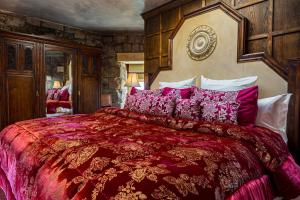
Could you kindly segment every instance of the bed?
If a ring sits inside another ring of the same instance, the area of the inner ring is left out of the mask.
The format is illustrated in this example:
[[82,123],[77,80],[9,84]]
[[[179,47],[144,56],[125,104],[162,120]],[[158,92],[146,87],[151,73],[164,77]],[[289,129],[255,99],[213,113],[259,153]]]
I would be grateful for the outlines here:
[[4,129],[1,134],[1,147],[0,151],[1,163],[1,186],[9,199],[147,199],[198,199],[202,197],[206,199],[252,199],[254,194],[257,199],[271,199],[277,195],[285,195],[291,197],[299,192],[299,176],[300,170],[290,155],[286,146],[280,136],[265,128],[245,128],[235,125],[212,123],[146,115],[115,108],[105,108],[94,114],[84,115],[65,116],[54,118],[37,119],[19,122]]

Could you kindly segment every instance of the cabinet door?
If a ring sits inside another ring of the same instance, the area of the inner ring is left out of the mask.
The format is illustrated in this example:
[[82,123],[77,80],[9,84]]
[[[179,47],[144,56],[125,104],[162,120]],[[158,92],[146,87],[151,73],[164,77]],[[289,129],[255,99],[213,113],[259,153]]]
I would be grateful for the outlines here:
[[82,54],[80,57],[79,61],[80,75],[80,84],[79,89],[80,87],[79,104],[79,112],[82,113],[92,113],[99,109],[100,105],[100,88],[99,73],[100,69],[99,60],[99,56],[95,55],[87,54]]
[[6,40],[4,47],[5,51],[4,58],[4,68],[6,76],[5,84],[6,88],[5,94],[6,110],[6,119],[8,125],[15,122],[34,118],[35,116],[37,103],[36,99],[38,95],[36,92],[35,79],[34,53],[34,43],[27,43],[19,41],[10,40]]

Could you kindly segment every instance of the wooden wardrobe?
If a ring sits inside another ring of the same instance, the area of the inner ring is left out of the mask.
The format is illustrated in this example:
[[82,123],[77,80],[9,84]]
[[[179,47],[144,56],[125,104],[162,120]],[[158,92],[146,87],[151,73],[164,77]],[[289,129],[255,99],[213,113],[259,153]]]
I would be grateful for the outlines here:
[[72,69],[73,81],[72,104],[74,113],[90,113],[96,111],[100,106],[100,76],[100,48],[90,47],[63,40],[17,33],[1,31],[0,34],[0,131],[8,125],[18,121],[46,116],[45,103],[46,98],[45,75],[45,49],[56,49],[61,51],[70,53],[72,56]]

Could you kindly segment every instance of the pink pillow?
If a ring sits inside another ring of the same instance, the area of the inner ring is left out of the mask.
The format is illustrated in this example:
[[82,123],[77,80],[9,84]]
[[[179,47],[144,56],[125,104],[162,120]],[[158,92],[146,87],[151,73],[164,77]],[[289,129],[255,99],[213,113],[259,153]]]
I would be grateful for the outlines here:
[[125,103],[125,107],[124,108],[135,112],[160,116],[172,116],[175,106],[175,98],[171,97],[157,96],[152,95],[146,96],[132,95],[128,95]]
[[189,99],[177,99],[176,101],[176,105],[174,113],[174,116],[179,118],[183,118],[195,120],[199,120],[200,118],[200,105],[199,101],[197,101]]
[[60,101],[69,101],[69,94],[68,89],[63,89],[65,90],[61,90],[60,93]]
[[57,89],[49,89],[47,92],[47,100],[53,100],[54,99],[54,95],[57,91]]
[[165,96],[173,96],[177,98],[188,99],[190,98],[192,90],[192,88],[187,88],[181,89],[166,87],[162,89],[162,95]]
[[237,118],[238,120],[238,112],[239,104],[235,102],[228,102],[222,101],[218,102],[214,101],[204,101],[200,103],[202,114],[201,113],[201,118],[206,121],[211,121],[209,122],[216,121],[226,123],[236,124],[238,123]]
[[132,87],[130,94],[131,95],[148,96],[146,95],[161,96],[162,92],[162,90],[161,89],[149,90],[141,90],[137,89],[134,87]]
[[256,118],[258,109],[257,100],[258,102],[258,86],[254,86],[249,88],[238,91],[231,91],[227,92],[211,90],[201,89],[194,87],[192,88],[192,92],[191,99],[202,101],[229,102],[234,102],[234,101],[240,104],[238,112],[238,124],[241,125],[245,126],[250,125],[254,125],[255,123]]

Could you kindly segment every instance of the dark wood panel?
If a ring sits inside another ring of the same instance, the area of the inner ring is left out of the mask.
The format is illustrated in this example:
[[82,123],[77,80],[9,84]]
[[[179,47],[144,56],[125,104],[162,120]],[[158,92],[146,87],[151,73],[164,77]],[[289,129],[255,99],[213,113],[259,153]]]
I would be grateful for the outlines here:
[[283,30],[300,27],[300,1],[298,0],[274,0],[274,8],[275,6],[274,13],[274,30]]
[[86,76],[82,76],[81,79],[81,87],[80,92],[81,90],[80,97],[80,113],[92,113],[96,111],[99,107],[99,82],[97,78],[93,77]]
[[162,56],[167,55],[168,53],[169,38],[172,33],[173,30],[170,30],[170,31],[162,33]]
[[159,27],[160,21],[160,15],[159,15],[152,17],[147,20],[145,24],[146,24],[145,30],[145,34],[146,32],[148,36],[148,34],[158,33],[160,30],[160,25]]
[[180,17],[179,8],[178,8],[167,11],[161,14],[161,21],[162,31],[171,30],[169,29],[174,29],[177,25],[179,21]]
[[282,61],[285,67],[286,66],[287,66],[288,59],[291,58],[295,58],[300,56],[300,32],[296,33],[284,35],[274,37],[273,42],[273,53],[275,58]]
[[6,92],[7,96],[7,110],[8,116],[7,114],[7,119],[10,124],[15,122],[34,118],[35,108],[35,89],[34,78],[35,77],[31,76],[8,74],[7,79],[7,88]]
[[247,51],[250,53],[262,52],[266,52],[267,48],[266,50],[267,46],[266,48],[267,40],[265,39],[260,39],[256,40],[250,41],[248,43],[248,47]]
[[155,35],[153,36],[152,36],[148,38],[146,38],[146,45],[147,43],[145,50],[146,48],[146,57],[151,57],[149,58],[155,57],[160,55],[160,37],[159,35]]
[[255,35],[258,34],[267,33],[268,31],[268,1],[264,1],[264,2],[240,9],[238,11],[250,21],[248,28],[248,32],[249,36]]
[[190,2],[182,6],[182,15],[186,15],[187,14],[195,11],[201,8],[202,8],[202,0],[197,0]]

